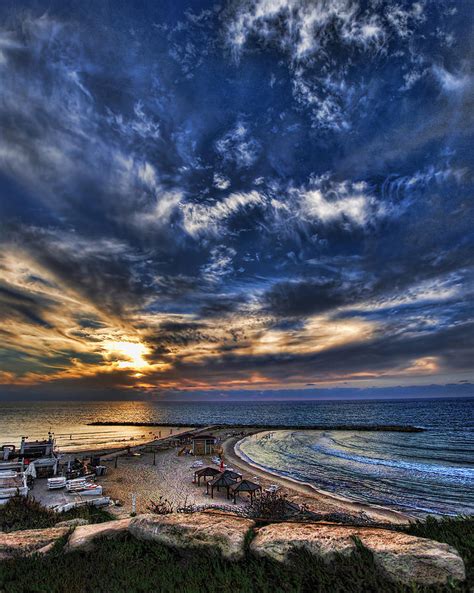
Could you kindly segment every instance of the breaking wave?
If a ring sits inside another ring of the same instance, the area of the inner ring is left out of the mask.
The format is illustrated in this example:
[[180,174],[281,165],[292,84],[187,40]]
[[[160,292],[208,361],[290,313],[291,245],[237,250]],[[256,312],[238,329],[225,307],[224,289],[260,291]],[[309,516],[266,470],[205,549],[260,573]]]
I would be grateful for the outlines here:
[[461,513],[474,514],[474,470],[471,463],[474,458],[474,442],[451,435],[451,442],[445,442],[449,435],[432,433],[405,434],[344,431],[287,431],[262,432],[239,441],[236,451],[249,462],[271,472],[353,500],[386,506],[403,511],[423,515],[428,513],[452,515]]

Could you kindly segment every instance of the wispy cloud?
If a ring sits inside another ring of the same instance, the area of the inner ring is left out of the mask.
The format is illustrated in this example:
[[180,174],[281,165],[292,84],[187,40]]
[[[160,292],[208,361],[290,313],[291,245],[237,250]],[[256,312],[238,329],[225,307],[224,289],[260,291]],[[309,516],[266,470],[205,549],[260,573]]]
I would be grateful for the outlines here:
[[236,215],[244,213],[253,207],[264,203],[264,198],[256,191],[245,193],[232,193],[223,199],[210,204],[186,202],[182,205],[183,215],[183,222],[184,228],[189,235],[196,237],[203,235],[208,235],[212,236],[220,235],[228,231],[231,218]]
[[459,93],[473,86],[473,77],[466,73],[453,73],[438,65],[434,65],[432,69],[435,76],[443,90],[448,93]]
[[171,14],[161,2],[139,11],[121,6],[113,15],[77,4],[60,10],[53,4],[47,12],[0,7],[0,248],[0,381],[6,384],[137,390],[305,386],[308,382],[320,384],[434,381],[467,377],[472,369],[472,161],[468,147],[474,130],[470,115],[472,82],[467,8],[452,3],[258,0],[206,6],[203,10],[178,4]]
[[249,131],[244,123],[238,121],[234,128],[228,131],[223,137],[216,141],[216,150],[224,163],[228,163],[240,168],[247,168],[253,165],[258,158],[261,148],[259,142],[250,136]]

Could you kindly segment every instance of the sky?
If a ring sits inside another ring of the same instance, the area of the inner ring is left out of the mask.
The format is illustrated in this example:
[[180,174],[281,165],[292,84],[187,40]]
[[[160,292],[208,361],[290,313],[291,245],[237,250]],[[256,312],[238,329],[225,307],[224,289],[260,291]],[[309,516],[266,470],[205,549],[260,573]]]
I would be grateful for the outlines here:
[[464,393],[473,387],[474,208],[473,204],[474,64],[472,4],[459,0],[391,0],[87,1],[3,1],[0,9],[0,393],[114,394],[157,396],[173,393],[300,390],[412,388],[448,385]]

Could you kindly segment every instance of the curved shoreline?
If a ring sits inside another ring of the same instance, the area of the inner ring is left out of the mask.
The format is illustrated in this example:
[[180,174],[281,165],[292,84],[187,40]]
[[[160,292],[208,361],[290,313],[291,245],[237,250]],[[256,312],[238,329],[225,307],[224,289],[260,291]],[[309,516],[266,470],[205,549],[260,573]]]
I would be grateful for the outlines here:
[[[334,499],[344,504],[348,503],[365,504],[361,501],[359,501],[318,488],[313,484],[284,475],[276,471],[261,465],[250,459],[251,458],[242,451],[239,444],[249,437],[245,437],[234,444],[234,452],[240,459],[253,468],[257,469],[279,479],[287,480],[297,485],[302,485],[310,488],[320,495]],[[379,505],[370,505],[375,506]]]
[[[311,484],[287,477],[262,467],[240,456],[244,455],[236,446],[244,439],[238,438],[231,438],[223,442],[223,447],[226,458],[246,472],[251,472],[265,480],[270,480],[298,495],[302,495],[306,498],[306,502],[313,505],[317,503],[326,507],[330,507],[333,512],[364,513],[376,521],[398,524],[404,524],[417,518],[412,515],[378,505],[349,499],[317,488]],[[261,431],[264,433],[269,431]]]

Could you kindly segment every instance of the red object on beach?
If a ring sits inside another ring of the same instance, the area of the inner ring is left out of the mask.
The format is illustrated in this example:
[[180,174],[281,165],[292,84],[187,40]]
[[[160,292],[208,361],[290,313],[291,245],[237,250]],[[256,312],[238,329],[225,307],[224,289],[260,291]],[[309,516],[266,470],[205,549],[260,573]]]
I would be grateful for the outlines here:
[[223,471],[224,471],[224,461],[222,457],[221,459],[220,466],[220,470]]

